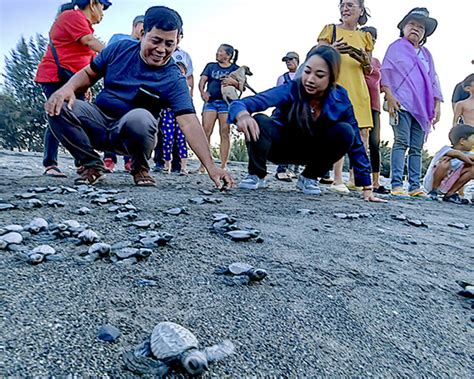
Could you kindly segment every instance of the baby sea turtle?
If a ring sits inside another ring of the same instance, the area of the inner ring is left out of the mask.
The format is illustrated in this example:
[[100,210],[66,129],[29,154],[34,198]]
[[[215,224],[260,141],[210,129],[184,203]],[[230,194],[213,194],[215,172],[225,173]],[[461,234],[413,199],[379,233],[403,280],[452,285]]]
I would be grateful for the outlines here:
[[8,225],[3,228],[6,232],[16,232],[21,233],[24,229],[21,225],[13,224],[9,225]]
[[206,371],[210,363],[220,360],[233,353],[235,348],[232,342],[226,339],[222,343],[199,350],[199,343],[196,337],[192,332],[180,325],[170,322],[160,322],[154,328],[150,339],[137,346],[135,349],[124,354],[124,360],[126,368],[131,371],[138,374],[150,374],[164,376],[168,374],[172,368],[183,369],[190,375],[200,375]]
[[109,244],[105,243],[95,243],[90,246],[88,250],[88,254],[93,255],[97,254],[97,256],[102,257],[107,256],[109,255],[111,251],[111,247]]
[[43,206],[43,202],[42,204],[41,200],[34,198],[27,200],[27,207],[32,208],[39,208]]
[[138,214],[133,211],[130,211],[126,212],[120,212],[116,214],[115,219],[116,220],[121,220],[125,219],[132,220],[136,219],[138,216]]
[[87,244],[91,244],[96,242],[99,240],[99,236],[93,231],[89,229],[85,230],[78,235],[79,240],[83,243]]
[[5,246],[13,245],[17,245],[22,243],[23,239],[23,237],[20,233],[16,232],[9,232],[5,234],[1,236],[0,235],[0,240],[3,241]]
[[23,199],[32,199],[37,197],[37,194],[33,192],[29,192],[25,193],[17,194],[16,197]]
[[13,204],[5,203],[0,203],[0,211],[4,211],[8,210],[15,209],[15,206]]
[[161,225],[157,222],[149,220],[139,220],[141,221],[136,221],[131,223],[130,225],[138,228],[145,229],[153,229],[160,226]]
[[165,211],[163,212],[169,215],[177,215],[175,216],[182,214],[187,214],[187,210],[183,207],[183,208],[176,207],[178,208],[172,208]]
[[259,230],[254,229],[252,230],[232,230],[225,233],[226,235],[230,236],[232,240],[237,241],[247,241],[253,238],[255,238],[260,234]]
[[260,281],[264,279],[268,275],[266,270],[258,268],[258,270],[249,264],[240,262],[234,262],[228,266],[221,268],[216,271],[217,274],[224,274],[236,276],[241,276],[243,275],[248,277],[250,281]]
[[32,233],[39,233],[39,232],[47,229],[49,224],[48,223],[45,219],[41,218],[34,218],[25,228],[26,230]]
[[59,207],[63,207],[67,204],[65,202],[58,200],[54,199],[47,201],[47,205],[53,207],[57,208]]
[[77,214],[81,215],[85,215],[91,213],[91,210],[89,208],[85,207],[82,207],[77,210]]
[[460,295],[469,298],[474,298],[474,284],[468,283],[470,282],[460,281],[456,281],[458,285],[462,286],[462,290],[457,293]]
[[39,246],[38,246],[28,253],[28,260],[27,258],[28,263],[33,264],[38,264],[44,261],[45,258],[49,256],[56,254],[56,250],[52,247],[48,245],[41,245]]

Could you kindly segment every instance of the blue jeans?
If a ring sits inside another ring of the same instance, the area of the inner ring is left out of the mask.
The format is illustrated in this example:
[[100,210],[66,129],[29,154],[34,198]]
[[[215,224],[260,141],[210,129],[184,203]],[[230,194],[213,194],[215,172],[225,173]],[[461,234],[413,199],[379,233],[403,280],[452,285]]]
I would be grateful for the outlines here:
[[203,110],[203,112],[211,111],[219,113],[228,113],[228,109],[229,105],[223,100],[215,100],[213,101],[204,103]]
[[421,154],[424,142],[424,133],[420,125],[412,115],[406,111],[399,111],[399,121],[398,125],[392,127],[394,131],[394,142],[391,153],[391,182],[392,188],[403,186],[403,178],[405,163],[405,157],[406,151],[408,148],[408,173],[409,191],[420,188],[421,164]]

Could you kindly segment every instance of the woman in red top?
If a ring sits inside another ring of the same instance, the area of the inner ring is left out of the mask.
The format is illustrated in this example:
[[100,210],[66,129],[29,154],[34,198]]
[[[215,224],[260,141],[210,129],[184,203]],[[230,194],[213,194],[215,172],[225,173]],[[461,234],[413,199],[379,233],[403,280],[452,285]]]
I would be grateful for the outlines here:
[[[112,3],[107,0],[74,0],[61,6],[59,13],[50,31],[50,43],[44,56],[38,67],[35,81],[41,85],[47,99],[69,79],[62,74],[67,70],[71,75],[79,71],[90,63],[94,56],[106,46],[93,35],[94,31],[92,25],[100,23],[103,17],[103,13]],[[44,175],[58,177],[66,177],[57,166],[57,158],[59,142],[47,127],[45,132],[44,139],[44,150],[43,165],[45,169]],[[52,50],[51,45],[53,45],[61,69],[60,71]],[[84,93],[77,95],[79,99],[84,99]]]

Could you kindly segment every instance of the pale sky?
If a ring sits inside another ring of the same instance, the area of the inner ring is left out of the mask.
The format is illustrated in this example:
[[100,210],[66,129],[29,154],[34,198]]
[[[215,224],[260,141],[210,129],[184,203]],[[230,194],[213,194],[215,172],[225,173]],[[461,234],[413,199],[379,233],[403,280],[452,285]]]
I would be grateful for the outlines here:
[[[317,41],[317,37],[324,25],[339,22],[338,0],[294,0],[290,1],[268,0],[163,0],[159,2],[146,0],[111,0],[113,4],[106,12],[102,23],[95,26],[95,35],[106,42],[115,33],[130,33],[131,23],[135,15],[144,14],[147,8],[154,5],[166,5],[180,12],[184,23],[184,38],[180,46],[192,56],[195,71],[196,87],[194,99],[197,113],[201,112],[202,104],[197,87],[199,76],[206,63],[215,61],[215,52],[221,43],[231,44],[240,51],[238,65],[248,65],[255,75],[249,78],[249,84],[259,92],[274,86],[278,76],[287,70],[281,59],[288,51],[297,51],[302,58]],[[425,146],[432,154],[448,142],[447,134],[451,126],[453,114],[450,101],[454,85],[474,71],[474,67],[470,62],[474,59],[473,30],[474,0],[454,0],[450,1],[432,0],[365,0],[372,16],[367,24],[377,28],[379,36],[374,55],[381,60],[388,45],[399,37],[399,32],[396,25],[411,8],[422,6],[427,7],[431,16],[438,20],[438,28],[425,45],[433,55],[445,99],[442,109],[441,121],[430,135]],[[4,64],[3,58],[14,47],[21,36],[28,38],[39,32],[46,36],[54,20],[58,7],[66,1],[58,0],[0,0],[0,70],[3,74]],[[382,139],[391,140],[393,135],[387,116],[382,117]]]

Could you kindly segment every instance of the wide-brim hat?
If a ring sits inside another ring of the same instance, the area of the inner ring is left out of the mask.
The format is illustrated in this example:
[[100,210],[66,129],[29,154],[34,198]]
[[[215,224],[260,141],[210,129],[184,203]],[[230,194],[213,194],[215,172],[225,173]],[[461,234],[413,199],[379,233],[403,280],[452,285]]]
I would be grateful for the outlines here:
[[437,27],[438,23],[436,19],[429,17],[429,12],[426,8],[422,7],[418,7],[411,10],[399,23],[397,27],[402,31],[406,24],[410,20],[422,21],[425,25],[425,38],[433,34]]

